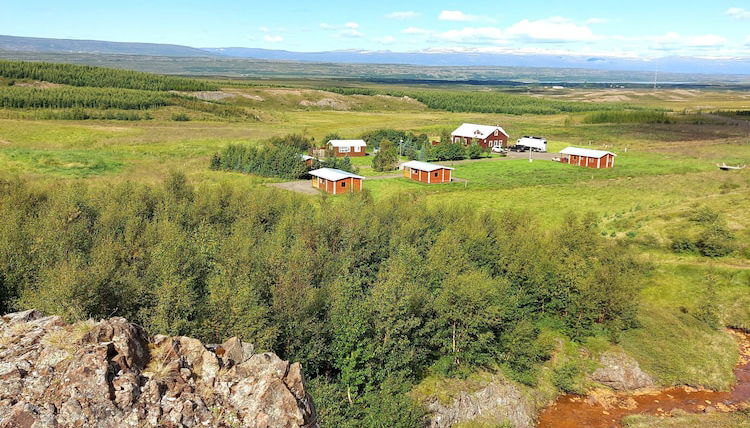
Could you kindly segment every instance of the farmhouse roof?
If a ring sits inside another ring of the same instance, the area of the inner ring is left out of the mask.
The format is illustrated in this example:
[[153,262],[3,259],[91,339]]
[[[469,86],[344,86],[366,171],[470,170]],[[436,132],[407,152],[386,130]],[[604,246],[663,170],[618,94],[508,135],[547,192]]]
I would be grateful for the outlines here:
[[590,149],[571,147],[567,147],[560,152],[561,154],[574,155],[592,158],[601,158],[609,154],[616,156],[618,155],[608,151]]
[[402,168],[411,168],[423,171],[429,172],[440,169],[446,169],[453,170],[454,168],[444,166],[437,164],[430,163],[418,161],[409,161],[402,164]]
[[498,130],[507,137],[509,136],[502,127],[498,126],[481,125],[475,124],[464,123],[450,134],[453,136],[484,139],[488,137]]
[[330,144],[334,147],[364,147],[368,144],[363,140],[331,140],[327,143]]
[[305,154],[301,154],[300,156],[303,161],[311,160],[312,159],[316,159],[312,156],[310,156]]
[[329,168],[321,168],[309,172],[310,175],[332,181],[338,181],[347,178],[355,178],[364,179],[364,177],[345,171],[337,169]]

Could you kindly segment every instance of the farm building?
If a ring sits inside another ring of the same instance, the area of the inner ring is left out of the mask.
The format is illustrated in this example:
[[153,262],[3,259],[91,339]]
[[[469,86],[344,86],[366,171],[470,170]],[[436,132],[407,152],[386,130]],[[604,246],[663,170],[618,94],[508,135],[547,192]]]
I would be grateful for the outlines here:
[[322,190],[335,195],[350,192],[357,192],[362,190],[362,180],[365,178],[343,170],[328,168],[321,168],[309,172],[312,177],[312,187]]
[[571,147],[567,147],[560,152],[561,155],[560,162],[591,168],[612,168],[614,165],[614,159],[616,155],[614,153],[606,151],[580,148]]
[[366,142],[362,140],[330,140],[327,144],[332,148],[337,158],[347,156],[353,157],[360,156],[365,156]]
[[462,143],[469,146],[476,139],[478,145],[484,148],[490,148],[498,146],[502,147],[506,147],[509,136],[501,126],[493,126],[472,124],[464,123],[451,133],[451,138],[454,143]]
[[453,168],[448,167],[436,164],[418,161],[409,161],[401,165],[404,177],[407,178],[425,183],[441,183],[450,182]]
[[313,166],[313,162],[316,158],[315,157],[303,154],[300,156],[303,162],[309,167]]

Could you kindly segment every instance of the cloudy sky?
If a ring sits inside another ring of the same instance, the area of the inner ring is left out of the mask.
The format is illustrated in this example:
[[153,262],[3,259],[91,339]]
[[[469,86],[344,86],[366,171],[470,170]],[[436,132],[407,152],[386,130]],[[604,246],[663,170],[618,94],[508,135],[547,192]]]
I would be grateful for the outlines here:
[[0,34],[23,36],[184,44],[197,47],[254,47],[303,51],[353,49],[407,51],[459,51],[463,50],[522,53],[565,53],[644,57],[682,55],[706,57],[750,57],[750,1],[713,1],[633,0],[622,2],[594,0],[571,0],[554,4],[542,0],[506,1],[361,1],[258,1],[132,0],[127,2],[34,0],[0,0]]

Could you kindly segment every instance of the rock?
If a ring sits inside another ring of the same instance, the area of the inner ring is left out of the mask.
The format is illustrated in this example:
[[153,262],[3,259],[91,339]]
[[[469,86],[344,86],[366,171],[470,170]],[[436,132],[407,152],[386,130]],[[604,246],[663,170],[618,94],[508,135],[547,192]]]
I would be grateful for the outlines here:
[[638,364],[634,359],[623,353],[609,352],[604,352],[600,358],[601,367],[595,370],[592,375],[592,379],[613,389],[620,391],[630,391],[654,386],[654,380],[647,374],[643,372]]
[[317,427],[314,406],[305,386],[299,363],[290,364],[271,353],[253,354],[253,347],[234,337],[221,345],[221,357],[208,349],[198,339],[157,335],[152,340],[142,328],[122,318],[66,325],[57,317],[44,317],[37,311],[32,310],[5,315],[0,323],[0,415],[0,427],[61,427],[74,426],[121,427],[166,426],[171,427],[216,426],[273,427]]
[[432,428],[439,428],[450,427],[460,423],[471,422],[481,419],[482,421],[503,422],[508,421],[516,428],[531,428],[535,426],[535,413],[534,406],[522,393],[521,389],[515,384],[499,376],[495,376],[483,389],[472,393],[461,393],[448,405],[443,405],[437,399],[426,403],[427,413],[425,426]]

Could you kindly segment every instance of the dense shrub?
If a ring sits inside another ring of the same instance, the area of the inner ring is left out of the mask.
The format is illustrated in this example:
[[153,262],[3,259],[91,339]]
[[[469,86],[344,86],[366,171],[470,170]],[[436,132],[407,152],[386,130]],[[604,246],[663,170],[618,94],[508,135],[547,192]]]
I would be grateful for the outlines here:
[[377,171],[386,171],[398,169],[398,160],[399,162],[398,150],[396,146],[388,140],[383,140],[380,145],[380,149],[374,157],[373,155],[372,164],[373,169]]
[[302,160],[299,153],[295,147],[283,145],[279,146],[271,144],[265,145],[255,145],[229,144],[221,154],[213,154],[209,168],[230,171],[236,171],[270,177],[278,177],[290,179],[303,178],[309,170]]
[[628,110],[620,111],[602,111],[589,114],[583,118],[582,123],[592,124],[613,123],[671,123],[672,119],[663,111],[640,110],[636,111]]
[[[88,187],[78,182],[29,185],[18,181],[0,181],[0,311],[33,307],[72,320],[122,315],[156,333],[190,335],[214,344],[234,335],[303,365],[322,415],[336,426],[412,426],[421,414],[404,392],[438,364],[447,373],[463,374],[481,368],[507,367],[516,379],[532,383],[550,348],[539,342],[539,319],[552,319],[570,337],[581,337],[604,328],[626,328],[635,320],[639,267],[622,247],[596,234],[596,219],[569,216],[561,227],[548,231],[536,226],[528,214],[513,212],[483,213],[464,205],[425,204],[412,194],[376,201],[355,193],[333,202],[265,188],[210,183],[194,189],[181,174],[173,174],[161,185],[122,183],[104,187]],[[233,145],[220,160],[224,167],[272,164],[263,148]]]
[[0,88],[0,108],[31,108],[35,109],[60,108],[133,109],[141,110],[171,104],[172,95],[157,92],[127,89],[77,88],[58,87],[54,88],[14,87]]
[[183,113],[176,113],[172,115],[171,118],[174,121],[179,121],[181,122],[190,121],[190,117],[187,114]]

